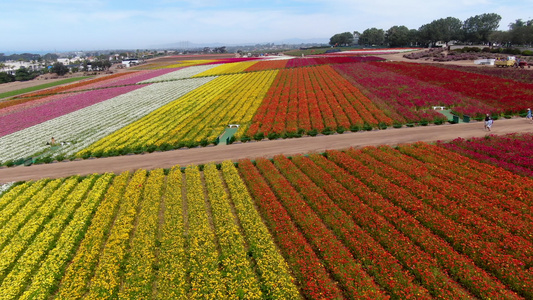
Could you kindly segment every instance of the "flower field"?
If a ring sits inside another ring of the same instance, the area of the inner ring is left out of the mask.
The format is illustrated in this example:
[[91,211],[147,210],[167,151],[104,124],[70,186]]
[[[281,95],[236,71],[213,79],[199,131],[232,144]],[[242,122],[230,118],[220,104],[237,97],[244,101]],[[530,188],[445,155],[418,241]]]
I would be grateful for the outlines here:
[[214,78],[199,78],[168,82],[145,86],[102,102],[71,112],[41,123],[4,136],[0,137],[0,161],[29,156],[48,149],[46,142],[50,140],[51,135],[59,141],[67,141],[71,143],[61,148],[62,155],[71,155],[113,132],[143,117],[149,113],[191,91]]
[[106,299],[115,297],[135,299],[156,297],[160,299],[199,298],[212,297],[238,299],[299,299],[300,295],[287,265],[262,221],[234,165],[226,161],[218,170],[215,165],[207,165],[202,174],[196,166],[187,167],[184,172],[177,166],[167,171],[160,169],[149,172],[140,170],[132,174],[125,172],[119,175],[108,174],[29,182],[13,187],[0,198],[1,207],[0,214],[1,220],[0,299],[67,299],[90,298]]
[[[442,124],[448,117],[434,110],[432,106],[445,106],[458,115],[468,115],[475,118],[488,112],[496,116],[522,114],[525,108],[533,105],[532,84],[522,77],[516,80],[455,69],[426,65],[384,62],[380,57],[361,55],[373,53],[364,51],[343,55],[337,54],[291,58],[286,56],[255,58],[237,58],[209,56],[185,56],[167,57],[160,62],[141,66],[137,71],[113,74],[23,96],[0,103],[0,164],[10,165],[33,158],[42,161],[121,155],[217,144],[229,124],[239,124],[239,130],[232,138],[245,142],[252,139],[298,137],[304,135],[331,134],[337,132],[365,130],[415,123],[426,125],[431,122]],[[58,149],[51,149],[46,144],[52,138],[65,143]]]
[[[176,144],[181,143],[184,147],[187,143],[194,142],[207,141],[211,142],[221,135],[228,124],[241,124],[240,133],[245,130],[267,91],[267,88],[274,79],[278,71],[264,71],[262,72],[246,73],[217,77],[201,87],[197,88],[183,97],[162,107],[143,118],[131,124],[102,139],[77,154],[81,156],[91,153],[110,151],[125,151],[129,152],[146,147],[168,145],[173,148]],[[201,77],[193,80],[205,80],[213,77]]]
[[[517,153],[528,149],[533,136],[526,134],[490,138],[480,141],[457,141],[435,145],[418,143],[396,147],[382,146],[289,157],[281,156],[251,160],[154,170],[30,181],[7,186],[0,199],[0,299],[156,298],[163,299],[191,298],[274,299],[408,299],[529,299],[533,297],[533,276],[530,271],[533,264],[533,179],[456,153],[457,148],[491,147],[501,144]],[[493,150],[492,160],[510,161],[508,157],[497,156]],[[524,168],[532,166],[526,160],[516,163]]]
[[458,113],[465,114],[472,116],[479,116],[489,113],[500,114],[509,112],[514,113],[525,111],[528,107],[533,106],[533,83],[527,83],[480,74],[464,72],[443,68],[413,63],[385,63],[378,66],[400,74],[415,78],[421,81],[445,88],[481,102],[490,107],[488,111],[483,107],[479,107],[475,104],[463,107],[461,106],[454,108]]
[[524,134],[503,136],[490,135],[483,138],[476,138],[468,140],[462,139],[458,139],[445,143],[440,143],[440,146],[477,160],[506,169],[515,173],[525,176],[533,177],[533,147],[532,134]]
[[261,106],[253,118],[253,122],[246,134],[251,137],[260,132],[266,135],[272,132],[278,134],[286,132],[296,132],[300,130],[306,132],[314,129],[321,131],[326,127],[334,130],[341,126],[347,129],[352,125],[370,124],[375,126],[379,123],[392,124],[392,120],[380,110],[356,88],[343,78],[328,65],[324,66],[288,69],[281,70]]

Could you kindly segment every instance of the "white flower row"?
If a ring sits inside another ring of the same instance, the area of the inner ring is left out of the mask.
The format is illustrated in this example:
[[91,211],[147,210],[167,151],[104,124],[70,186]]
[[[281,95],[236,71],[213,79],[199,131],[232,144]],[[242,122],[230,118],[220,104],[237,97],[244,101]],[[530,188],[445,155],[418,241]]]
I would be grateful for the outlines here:
[[220,65],[216,64],[209,65],[204,65],[187,67],[173,72],[169,73],[156,77],[140,82],[141,83],[161,82],[162,81],[176,80],[190,78],[196,75],[213,68]]
[[11,183],[0,184],[0,195],[1,197],[4,193],[5,192],[15,183],[13,182],[9,182]]
[[73,142],[62,146],[53,155],[71,155],[113,132],[145,116],[156,109],[173,101],[191,91],[212,80],[217,77],[205,77],[166,82],[153,84],[118,96],[110,99],[22,130],[0,138],[0,161],[4,162],[8,160],[27,157],[50,148],[45,144],[53,137],[59,142]]

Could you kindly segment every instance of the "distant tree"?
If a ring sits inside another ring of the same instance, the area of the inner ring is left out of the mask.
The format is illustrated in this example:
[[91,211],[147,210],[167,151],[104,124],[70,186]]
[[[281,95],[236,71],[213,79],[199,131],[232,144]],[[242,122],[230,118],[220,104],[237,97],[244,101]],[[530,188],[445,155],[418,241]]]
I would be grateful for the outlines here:
[[509,24],[508,40],[513,44],[520,45],[529,45],[533,44],[533,20],[525,21],[518,19],[514,22]]
[[53,64],[51,72],[54,73],[55,73],[59,76],[62,76],[68,73],[69,71],[68,67],[66,67],[63,63],[59,62],[57,62]]
[[48,53],[46,54],[42,57],[44,60],[52,61],[56,61],[59,57],[59,56],[55,54]]
[[446,45],[453,40],[460,40],[462,37],[462,21],[456,18],[452,17],[448,17],[432,21],[431,23],[423,25],[419,29],[419,35],[422,43],[430,45],[440,41],[446,43]]
[[410,29],[409,32],[408,39],[409,37],[410,46],[417,46],[421,44],[422,44],[419,33],[417,29]]
[[510,36],[511,43],[517,45],[532,45],[533,43],[533,26],[524,26],[513,29],[509,34]]
[[398,47],[405,46],[409,45],[410,41],[409,36],[410,32],[408,28],[405,26],[394,26],[387,30],[385,34],[385,38],[390,47]]
[[511,32],[509,31],[493,31],[489,36],[489,40],[494,43],[501,45],[507,45],[511,43]]
[[0,83],[6,83],[10,82],[15,81],[15,76],[6,72],[0,72]]
[[15,80],[20,81],[25,81],[33,79],[35,76],[31,74],[31,73],[28,69],[24,67],[21,67],[15,71]]
[[330,40],[329,44],[332,46],[344,46],[353,44],[354,36],[351,32],[345,32],[343,33],[336,34],[330,38]]
[[499,26],[499,22],[501,21],[501,16],[495,13],[487,13],[485,14],[477,15],[469,18],[464,22],[463,27],[464,32],[465,36],[465,40],[474,43],[484,43],[489,42],[489,38],[490,34],[496,30]]
[[223,47],[218,47],[214,49],[214,52],[219,53],[225,53],[227,52],[226,47],[227,46],[221,46]]
[[361,34],[360,39],[360,44],[377,45],[383,45],[385,40],[385,34],[383,29],[371,28],[367,29]]
[[520,27],[526,26],[526,22],[521,19],[516,19],[518,20],[514,20],[516,21],[509,24],[509,29],[512,30],[513,30]]

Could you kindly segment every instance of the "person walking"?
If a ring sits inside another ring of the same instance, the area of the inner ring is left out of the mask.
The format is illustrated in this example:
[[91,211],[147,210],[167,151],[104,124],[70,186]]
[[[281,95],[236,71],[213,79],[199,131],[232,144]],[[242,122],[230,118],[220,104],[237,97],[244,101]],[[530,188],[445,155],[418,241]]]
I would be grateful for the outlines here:
[[487,113],[485,119],[485,129],[489,131],[491,131],[492,123],[493,125],[493,120],[490,115],[490,114]]
[[532,113],[531,109],[529,107],[527,110],[527,114],[526,119],[530,121],[531,122],[533,122]]

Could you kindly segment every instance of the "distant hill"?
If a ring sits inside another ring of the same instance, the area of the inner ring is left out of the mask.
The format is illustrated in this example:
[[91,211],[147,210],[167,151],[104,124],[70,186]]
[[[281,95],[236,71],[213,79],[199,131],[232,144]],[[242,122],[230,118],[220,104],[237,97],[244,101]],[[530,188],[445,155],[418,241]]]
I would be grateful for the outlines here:
[[252,46],[257,44],[261,45],[269,43],[274,43],[275,45],[290,44],[288,45],[311,44],[329,44],[329,38],[322,38],[304,39],[294,38],[292,39],[288,39],[276,41],[253,42],[247,43],[235,44],[215,42],[209,43],[195,43],[184,41],[166,44],[158,45],[153,45],[152,48],[158,48],[162,49],[169,48],[187,48],[189,49],[207,47],[218,47],[225,46],[229,47],[244,46]]

